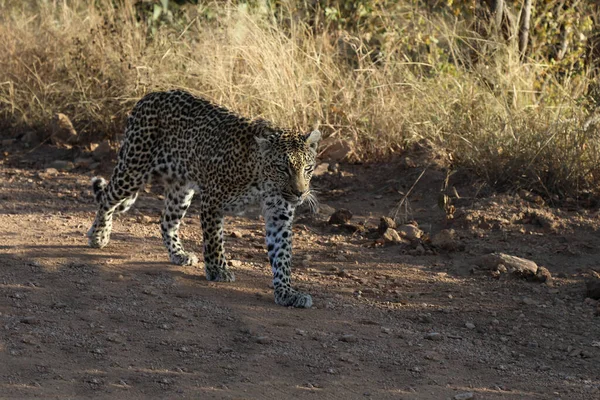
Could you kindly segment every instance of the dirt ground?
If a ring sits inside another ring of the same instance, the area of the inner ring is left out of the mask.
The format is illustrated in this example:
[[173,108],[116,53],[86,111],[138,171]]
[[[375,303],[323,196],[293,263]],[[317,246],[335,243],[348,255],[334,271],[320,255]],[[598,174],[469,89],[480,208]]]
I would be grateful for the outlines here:
[[[597,301],[585,298],[585,280],[600,268],[600,220],[596,210],[580,208],[575,201],[558,208],[545,207],[534,195],[493,195],[465,179],[457,180],[454,218],[449,221],[438,206],[438,196],[446,175],[440,168],[425,168],[423,163],[404,160],[384,165],[342,165],[334,173],[321,168],[313,182],[325,207],[317,217],[300,213],[295,224],[294,283],[314,296],[313,309],[288,309],[274,304],[261,220],[256,210],[227,218],[227,248],[237,280],[227,284],[206,282],[202,269],[170,265],[157,226],[161,203],[158,185],[143,193],[131,212],[116,219],[110,245],[101,250],[88,248],[85,235],[95,211],[89,183],[94,174],[110,175],[110,164],[77,166],[69,171],[46,169],[58,158],[74,160],[74,152],[46,147],[27,150],[8,145],[1,149],[0,180],[0,398],[74,398],[357,399],[600,399],[600,319]],[[479,257],[494,251],[526,258],[550,269],[553,279],[544,284],[492,273],[476,266]],[[382,216],[388,215],[416,181],[398,217],[416,222],[426,235],[415,242],[384,245],[373,232]],[[202,255],[197,203],[193,205],[181,232],[188,249]],[[431,244],[429,238],[450,227],[456,231],[455,245],[444,249]],[[354,214],[349,226],[327,225],[328,212],[343,207]]]

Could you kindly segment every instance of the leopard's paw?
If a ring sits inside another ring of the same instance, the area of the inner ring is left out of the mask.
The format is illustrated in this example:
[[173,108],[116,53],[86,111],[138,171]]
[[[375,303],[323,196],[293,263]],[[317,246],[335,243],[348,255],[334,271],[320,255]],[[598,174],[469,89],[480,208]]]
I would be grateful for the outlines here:
[[194,266],[198,264],[198,257],[193,253],[180,252],[182,253],[174,253],[170,255],[170,260],[173,264],[183,266]]
[[293,289],[289,288],[279,288],[275,290],[275,300],[276,304],[284,306],[290,306],[298,308],[311,308],[313,303],[311,295],[297,291]]
[[207,281],[226,282],[235,282],[235,277],[234,273],[227,269],[215,269],[213,270],[205,269]]

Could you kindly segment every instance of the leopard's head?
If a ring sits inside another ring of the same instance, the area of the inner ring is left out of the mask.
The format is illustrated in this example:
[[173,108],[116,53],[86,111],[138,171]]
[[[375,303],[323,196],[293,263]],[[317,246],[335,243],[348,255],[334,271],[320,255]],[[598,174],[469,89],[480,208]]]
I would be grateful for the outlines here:
[[307,134],[284,130],[272,130],[261,137],[256,137],[262,157],[263,163],[262,171],[264,179],[270,182],[277,191],[288,201],[297,205],[307,201],[311,204],[315,201],[310,189],[310,182],[315,167],[318,144],[321,138],[321,133],[317,130]]

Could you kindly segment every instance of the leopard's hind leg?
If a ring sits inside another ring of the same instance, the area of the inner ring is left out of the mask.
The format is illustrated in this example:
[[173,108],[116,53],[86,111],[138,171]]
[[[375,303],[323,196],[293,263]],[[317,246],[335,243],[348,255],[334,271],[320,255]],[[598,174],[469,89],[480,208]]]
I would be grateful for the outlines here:
[[122,171],[116,169],[108,183],[102,178],[93,178],[92,185],[95,200],[99,207],[94,221],[87,234],[88,238],[88,243],[90,247],[100,248],[104,247],[109,243],[112,226],[113,214],[126,212],[133,204],[137,198],[138,191],[144,182],[143,177],[134,175],[127,175]]
[[137,198],[138,190],[149,180],[150,172],[146,156],[130,150],[136,143],[135,137],[131,146],[126,140],[119,153],[119,159],[109,182],[101,178],[93,178],[92,185],[95,200],[98,205],[98,210],[94,221],[87,234],[89,247],[103,248],[109,243],[112,226],[113,214],[126,212],[133,204]]
[[165,189],[165,206],[161,218],[161,230],[164,244],[168,250],[170,259],[173,264],[186,266],[191,265],[195,265],[199,262],[196,255],[185,251],[179,237],[179,228],[182,220],[190,204],[194,194],[194,190],[185,186],[181,186],[178,184],[172,184]]

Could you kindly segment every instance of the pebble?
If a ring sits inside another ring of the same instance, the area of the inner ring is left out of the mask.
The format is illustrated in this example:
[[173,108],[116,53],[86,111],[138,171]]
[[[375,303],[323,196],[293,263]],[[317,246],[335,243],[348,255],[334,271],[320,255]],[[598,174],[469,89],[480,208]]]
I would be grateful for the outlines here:
[[438,248],[448,251],[454,251],[459,250],[462,246],[464,249],[464,245],[461,244],[458,238],[457,232],[453,229],[444,229],[433,236],[431,240],[432,245]]
[[398,232],[392,228],[387,228],[382,234],[381,240],[382,239],[384,243],[400,243],[403,241],[402,238]]
[[351,334],[344,334],[340,339],[340,341],[351,343],[357,342],[358,340],[359,339],[355,336]]
[[466,324],[465,322],[465,327],[468,329],[475,329],[475,325],[471,322],[467,322]]
[[415,241],[419,239],[423,236],[423,231],[418,228],[417,226],[409,224],[408,224],[400,226],[397,230],[398,232],[402,237],[411,241]]
[[378,228],[379,233],[382,234],[387,230],[390,229],[395,229],[397,226],[396,222],[391,218],[387,217],[381,217],[380,222]]
[[259,336],[255,338],[256,343],[261,344],[270,344],[272,341],[269,337],[265,336]]
[[425,335],[425,339],[435,341],[440,341],[444,339],[443,335],[437,332],[430,332]]
[[242,238],[242,233],[239,231],[234,231],[232,232],[231,232],[230,236],[233,238]]
[[442,361],[443,359],[442,355],[434,351],[426,351],[424,354],[424,358],[431,361]]
[[68,171],[74,168],[74,164],[72,162],[64,160],[55,160],[48,165],[49,168],[51,168],[55,169],[59,171]]
[[20,320],[21,323],[30,324],[32,325],[37,324],[40,322],[38,318],[31,316],[27,316],[29,317],[25,317]]
[[333,225],[334,224],[346,224],[351,219],[353,214],[348,210],[343,208],[335,211],[330,217],[328,223]]
[[463,392],[465,393],[460,393],[454,396],[453,399],[456,400],[465,400],[474,399],[474,393],[472,392]]

